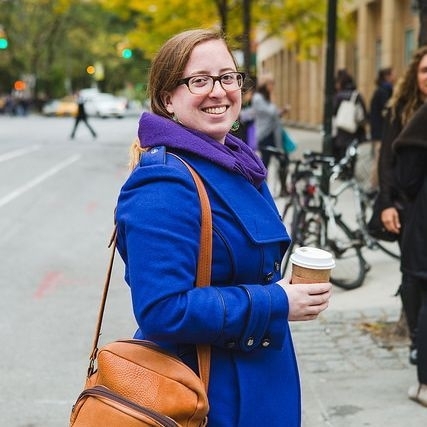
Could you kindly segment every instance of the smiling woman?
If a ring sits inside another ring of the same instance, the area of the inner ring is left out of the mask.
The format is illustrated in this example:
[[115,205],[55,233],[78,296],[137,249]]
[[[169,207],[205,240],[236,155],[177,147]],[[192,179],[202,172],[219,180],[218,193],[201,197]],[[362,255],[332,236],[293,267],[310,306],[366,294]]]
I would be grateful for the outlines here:
[[[280,264],[290,240],[265,181],[266,169],[253,150],[242,141],[229,133],[240,112],[244,74],[240,72],[225,40],[219,32],[207,30],[192,30],[174,36],[162,47],[152,63],[149,85],[152,113],[143,113],[139,121],[138,140],[133,146],[132,173],[121,189],[116,210],[117,230],[117,246],[125,264],[125,278],[131,289],[134,313],[138,326],[135,337],[152,341],[176,355],[197,372],[196,345],[210,345],[212,369],[208,389],[210,426],[256,427],[267,425],[274,427],[300,427],[301,411],[299,376],[288,320],[312,320],[327,307],[331,290],[330,282],[296,286],[281,278]],[[193,179],[179,158],[191,165],[200,176],[207,190],[212,212],[212,274],[207,287],[194,288],[200,244],[201,220],[200,203]]]

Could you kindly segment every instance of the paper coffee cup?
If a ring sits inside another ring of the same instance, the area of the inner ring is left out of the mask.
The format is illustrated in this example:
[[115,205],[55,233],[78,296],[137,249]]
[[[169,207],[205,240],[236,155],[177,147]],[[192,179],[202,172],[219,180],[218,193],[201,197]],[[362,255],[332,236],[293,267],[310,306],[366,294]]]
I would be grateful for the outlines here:
[[329,282],[331,269],[335,267],[335,262],[331,253],[322,249],[311,247],[301,247],[296,249],[290,258],[292,265],[291,283],[298,284]]

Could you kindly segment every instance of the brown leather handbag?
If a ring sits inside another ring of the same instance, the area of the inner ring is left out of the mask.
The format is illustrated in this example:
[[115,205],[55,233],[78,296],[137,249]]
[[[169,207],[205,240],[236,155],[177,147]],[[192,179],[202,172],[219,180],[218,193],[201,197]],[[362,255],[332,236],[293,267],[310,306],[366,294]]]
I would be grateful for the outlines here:
[[[115,341],[106,345],[98,350],[98,343],[101,331],[101,325],[111,276],[116,244],[116,229],[110,242],[112,250],[103,293],[85,387],[72,408],[69,427],[136,427],[151,426],[175,427],[179,426],[196,427],[206,426],[209,407],[207,395],[210,365],[210,347],[206,345],[197,345],[199,376],[176,356],[162,349],[153,342],[132,339]],[[196,172],[180,158],[187,167],[195,181],[201,204],[202,225],[196,284],[200,287],[209,286],[211,277],[212,241],[212,221],[209,200],[203,184]]]

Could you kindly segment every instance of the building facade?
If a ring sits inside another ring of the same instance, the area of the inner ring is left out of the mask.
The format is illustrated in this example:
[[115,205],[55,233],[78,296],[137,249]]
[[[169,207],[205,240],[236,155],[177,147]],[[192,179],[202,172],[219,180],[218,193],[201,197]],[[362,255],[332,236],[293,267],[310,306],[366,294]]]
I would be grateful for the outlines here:
[[[414,0],[354,0],[353,5],[349,8],[350,18],[354,25],[354,34],[349,41],[337,41],[335,65],[336,69],[345,68],[353,75],[360,91],[368,103],[374,90],[377,71],[381,68],[392,66],[398,78],[404,72],[418,44],[419,18],[418,12],[414,7]],[[257,74],[261,75],[266,72],[272,73],[276,78],[275,103],[282,107],[287,104],[291,104],[291,111],[287,119],[296,124],[309,127],[321,127],[323,120],[325,80],[326,45],[312,50],[312,60],[298,60],[296,53],[284,47],[283,40],[276,38],[263,38],[262,34],[257,34]]]

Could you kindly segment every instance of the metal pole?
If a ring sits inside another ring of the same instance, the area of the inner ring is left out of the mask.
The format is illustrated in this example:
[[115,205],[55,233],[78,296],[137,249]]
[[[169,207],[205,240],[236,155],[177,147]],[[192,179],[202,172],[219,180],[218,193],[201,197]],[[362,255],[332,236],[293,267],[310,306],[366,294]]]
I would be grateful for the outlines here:
[[332,127],[333,105],[333,99],[335,90],[334,85],[335,61],[336,30],[337,8],[337,0],[328,0],[327,25],[327,44],[326,59],[325,82],[323,127],[324,131],[323,144],[323,152],[326,154],[332,154]]

